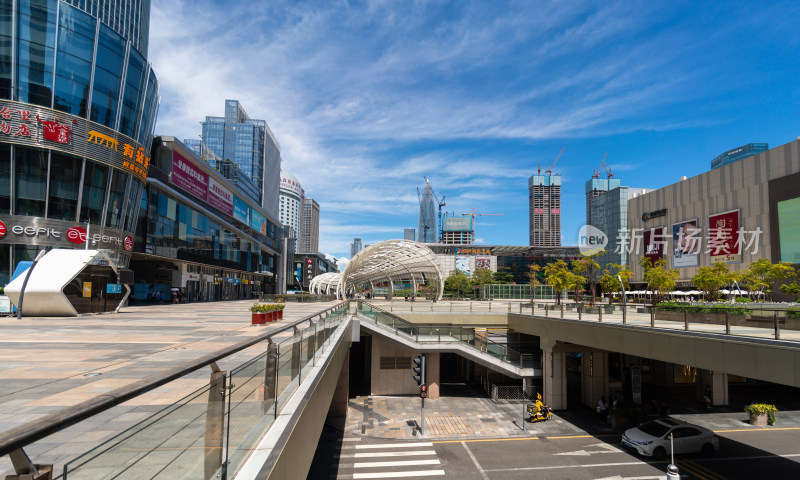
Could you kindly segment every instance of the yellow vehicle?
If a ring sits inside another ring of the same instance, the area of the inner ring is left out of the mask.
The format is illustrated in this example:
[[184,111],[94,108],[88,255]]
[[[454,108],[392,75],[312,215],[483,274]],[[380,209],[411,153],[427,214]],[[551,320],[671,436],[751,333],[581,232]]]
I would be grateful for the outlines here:
[[541,394],[537,392],[537,399],[535,404],[531,404],[527,406],[527,411],[530,416],[530,421],[532,422],[545,421],[550,419],[552,415],[551,410],[549,407],[543,404]]

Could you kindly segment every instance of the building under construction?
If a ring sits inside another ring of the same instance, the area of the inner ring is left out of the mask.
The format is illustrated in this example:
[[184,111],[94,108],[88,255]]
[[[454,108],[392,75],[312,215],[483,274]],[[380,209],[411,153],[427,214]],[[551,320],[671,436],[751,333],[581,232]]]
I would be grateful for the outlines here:
[[537,174],[530,177],[528,182],[529,194],[529,242],[531,246],[561,246],[561,187],[562,179],[559,174],[552,174],[553,168],[563,152],[563,148],[552,165],[547,168],[543,175],[540,167]]
[[[605,163],[607,152],[604,156],[599,169],[594,171],[591,179],[587,181],[585,185],[586,201],[586,225],[595,225],[592,221],[592,210],[593,200],[602,195],[612,190],[621,186],[621,180],[613,177],[614,175]],[[606,178],[600,178],[601,174],[600,169],[605,169]]]
[[451,245],[473,245],[475,237],[474,222],[474,217],[466,216],[461,217],[449,216],[444,216],[443,221],[441,243]]

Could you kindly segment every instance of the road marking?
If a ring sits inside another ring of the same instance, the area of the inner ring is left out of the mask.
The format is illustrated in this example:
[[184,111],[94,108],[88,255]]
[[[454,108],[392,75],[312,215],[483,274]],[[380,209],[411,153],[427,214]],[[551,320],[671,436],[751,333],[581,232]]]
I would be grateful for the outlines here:
[[366,458],[389,457],[417,456],[436,455],[434,450],[423,450],[419,451],[411,451],[389,452],[369,452],[350,454],[343,454],[338,457],[340,458]]
[[370,468],[389,467],[408,466],[431,465],[440,465],[441,463],[439,459],[434,459],[430,460],[419,460],[399,461],[377,462],[366,462],[354,463],[353,468]]
[[489,479],[485,472],[482,468],[478,462],[476,458],[466,444],[466,443],[462,441],[461,444],[463,445],[469,456],[478,470],[484,480],[489,480]]
[[[498,469],[487,469],[486,472],[502,472],[523,471],[542,470],[559,469],[582,468],[607,467],[612,466],[621,466],[642,465],[643,462],[617,462],[615,463],[587,464],[577,464],[567,465],[551,466],[529,467]],[[668,463],[665,461],[661,462],[646,462],[649,463]]]
[[703,480],[726,480],[726,478],[713,472],[710,470],[686,458],[677,460],[678,467],[683,469]]
[[619,437],[618,435],[604,434],[598,435],[584,435],[562,436],[543,436],[527,437],[505,438],[483,439],[452,440],[433,441],[434,444],[459,443],[465,442],[469,443],[486,442],[520,441],[526,441],[541,440],[545,439],[550,440],[563,439],[592,438]]
[[341,441],[346,442],[359,442],[363,439],[356,437],[352,438],[345,438]]
[[625,453],[615,446],[604,443],[597,443],[599,444],[587,445],[586,448],[593,447],[598,447],[602,450],[581,450],[568,452],[556,453],[552,455],[561,455],[584,456],[590,456],[594,454],[613,453]]
[[416,477],[439,476],[445,475],[444,470],[424,470],[420,471],[390,472],[362,473],[353,473],[353,479],[364,479],[387,478],[410,477]]
[[604,477],[600,479],[594,479],[597,480],[663,480],[664,476],[663,475],[655,476],[643,476],[627,477],[623,477],[619,475],[616,475],[612,477]]
[[740,429],[718,430],[714,430],[714,433],[718,433],[741,432],[769,432],[781,430],[800,430],[800,427],[770,427],[772,428],[754,429],[755,428],[747,429]]
[[414,443],[401,443],[379,444],[368,444],[354,445],[355,449],[373,449],[388,448],[429,447],[433,446],[433,442],[416,442]]

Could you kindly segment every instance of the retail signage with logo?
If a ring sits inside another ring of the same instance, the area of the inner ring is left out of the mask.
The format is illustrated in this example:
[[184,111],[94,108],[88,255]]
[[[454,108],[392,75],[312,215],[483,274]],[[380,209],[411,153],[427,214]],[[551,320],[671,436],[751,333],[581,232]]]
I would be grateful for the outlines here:
[[491,249],[489,248],[455,248],[455,255],[491,255]]
[[250,211],[249,205],[238,197],[239,196],[234,196],[233,203],[233,217],[238,220],[248,225],[249,225]]
[[187,276],[187,280],[190,281],[199,281],[200,279],[200,274],[194,273],[189,273]]
[[[0,215],[0,243],[8,243],[51,246],[55,247],[74,248],[85,245],[87,241],[87,233],[85,225],[77,225],[73,222],[36,217]],[[114,250],[118,252],[129,251],[133,248],[133,238],[120,230],[96,226],[92,226],[88,235],[88,240],[91,248]]]
[[232,284],[240,284],[241,280],[241,279],[233,277],[226,277],[225,280],[227,283]]
[[172,183],[182,189],[201,200],[206,201],[208,184],[208,175],[203,172],[189,161],[178,153],[173,151],[173,158],[172,171],[170,177]]
[[208,177],[208,203],[213,207],[230,216],[233,216],[234,212],[234,196],[232,192],[212,177]]
[[77,116],[38,106],[5,100],[0,100],[0,139],[6,142],[55,150],[86,158],[121,169],[137,177],[142,180],[146,179],[151,156],[144,146],[119,132]]
[[297,195],[300,196],[302,195],[300,184],[294,181],[284,177],[281,177],[281,188]]
[[666,237],[666,229],[663,227],[656,227],[658,228],[646,229],[643,233],[643,237],[644,257],[649,259],[653,262],[663,258],[666,248],[665,248],[668,241],[668,237]]
[[647,221],[652,219],[666,216],[667,212],[667,209],[663,209],[651,212],[646,212],[642,214],[642,221]]
[[107,284],[106,287],[106,293],[121,293],[122,291],[122,285],[120,284]]
[[739,210],[735,210],[709,216],[706,251],[710,256],[710,263],[720,262],[729,263],[736,263],[741,262],[741,244],[739,240]]

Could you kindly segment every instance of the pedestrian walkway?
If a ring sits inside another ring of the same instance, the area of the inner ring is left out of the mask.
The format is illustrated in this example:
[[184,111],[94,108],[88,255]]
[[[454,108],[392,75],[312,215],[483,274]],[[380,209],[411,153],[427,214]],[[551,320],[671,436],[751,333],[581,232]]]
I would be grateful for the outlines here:
[[[249,309],[253,300],[242,301],[125,307],[120,313],[64,318],[0,318],[0,425],[2,432],[205,355],[326,309],[336,303],[287,303],[283,320],[263,326],[252,326]],[[63,463],[127,429],[207,383],[211,369],[201,369],[33,444],[26,452],[38,462],[52,462],[60,472]],[[227,371],[264,351],[258,344],[218,362],[221,369]],[[0,472],[11,472],[7,456],[0,459]],[[292,336],[289,330],[276,339]]]
[[341,479],[359,479],[436,477],[445,475],[445,471],[439,467],[442,463],[435,451],[431,442],[424,442],[363,444],[351,441],[344,443],[341,449],[340,460],[336,478]]

